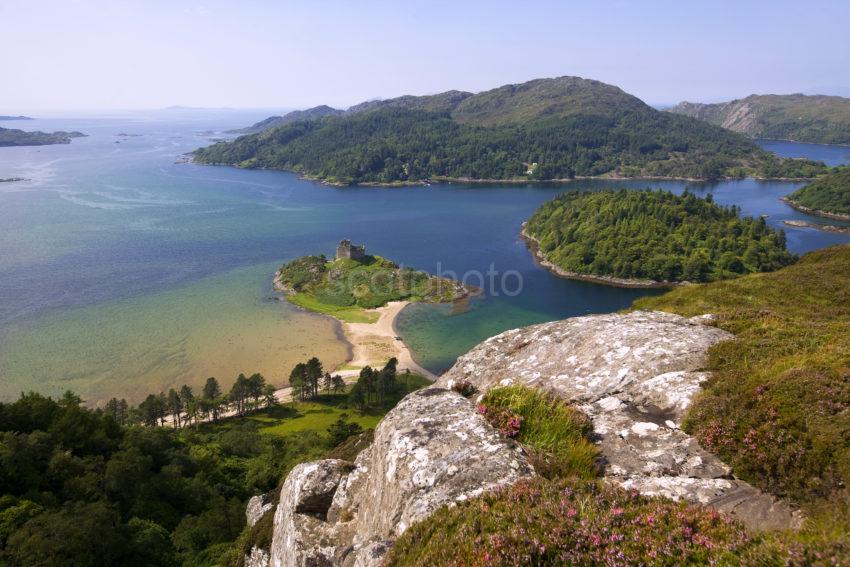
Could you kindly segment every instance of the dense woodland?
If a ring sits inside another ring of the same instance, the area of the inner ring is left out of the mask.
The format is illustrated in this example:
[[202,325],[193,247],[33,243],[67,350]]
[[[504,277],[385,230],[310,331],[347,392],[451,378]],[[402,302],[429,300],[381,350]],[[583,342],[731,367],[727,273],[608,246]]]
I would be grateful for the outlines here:
[[788,197],[793,203],[812,209],[828,213],[850,215],[850,167],[844,167],[817,179],[813,182],[796,191]]
[[[122,399],[113,399],[102,409],[87,409],[80,398],[69,393],[56,400],[32,392],[11,403],[0,403],[0,566],[97,565],[203,566],[240,564],[243,540],[251,534],[245,527],[245,503],[251,495],[273,491],[296,463],[322,457],[364,428],[346,417],[356,413],[377,420],[407,392],[422,386],[422,378],[406,373],[398,375],[394,358],[382,369],[365,368],[350,392],[341,378],[323,371],[321,362],[314,358],[293,368],[290,379],[297,401],[318,405],[319,413],[339,416],[327,425],[287,432],[287,423],[302,411],[297,404],[279,404],[261,375],[239,376],[226,393],[212,377],[196,395],[189,386],[150,396],[135,408]],[[262,433],[261,427],[280,428],[281,434]],[[258,421],[244,417],[261,413]]]
[[658,111],[614,86],[575,77],[561,77],[505,86],[475,94],[452,91],[430,96],[406,96],[384,101],[370,101],[339,112],[324,106],[260,123],[251,128],[275,127],[195,151],[195,160],[204,163],[292,170],[334,183],[399,183],[443,178],[548,180],[603,175],[683,177],[709,179],[725,176],[810,177],[825,170],[824,165],[810,161],[781,159],[762,150],[746,137],[692,118]]
[[527,222],[526,233],[538,241],[540,251],[548,260],[567,271],[581,274],[672,282],[684,281],[703,282],[736,277],[747,273],[776,270],[793,262],[795,257],[785,249],[785,233],[769,228],[763,218],[740,218],[738,207],[721,207],[715,204],[710,195],[704,200],[688,192],[680,196],[664,191],[622,191],[568,192],[542,205]]

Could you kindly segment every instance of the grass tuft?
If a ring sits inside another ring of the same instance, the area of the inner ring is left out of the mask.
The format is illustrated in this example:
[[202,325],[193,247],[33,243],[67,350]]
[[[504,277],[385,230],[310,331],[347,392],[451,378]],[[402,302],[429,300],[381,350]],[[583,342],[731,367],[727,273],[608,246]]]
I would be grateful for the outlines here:
[[491,389],[482,399],[479,409],[492,424],[525,446],[536,471],[543,476],[549,478],[567,477],[592,478],[598,475],[598,451],[588,438],[593,431],[589,418],[566,402],[548,394],[522,386],[508,386]]

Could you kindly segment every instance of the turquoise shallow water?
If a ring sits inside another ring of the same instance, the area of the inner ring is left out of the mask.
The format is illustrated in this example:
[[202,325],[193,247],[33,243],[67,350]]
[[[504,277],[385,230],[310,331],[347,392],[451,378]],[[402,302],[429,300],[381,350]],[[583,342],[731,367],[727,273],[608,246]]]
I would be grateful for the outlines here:
[[[611,186],[654,187],[712,193],[719,202],[740,204],[745,214],[767,214],[771,225],[792,218],[808,218],[778,201],[799,184],[744,181],[707,184],[590,181],[558,186],[480,186],[446,185],[397,189],[324,187],[283,172],[243,170],[173,163],[179,155],[209,141],[214,132],[252,122],[256,116],[219,113],[190,119],[162,114],[116,119],[34,121],[25,127],[45,130],[78,129],[91,135],[67,145],[30,148],[0,148],[0,177],[25,177],[32,181],[0,184],[0,396],[7,397],[29,388],[55,393],[70,387],[96,402],[115,394],[135,396],[184,382],[197,384],[213,373],[227,384],[238,371],[261,371],[280,384],[296,359],[316,355],[331,364],[345,359],[345,350],[332,323],[273,300],[269,281],[276,265],[291,258],[317,252],[329,253],[343,236],[366,244],[371,251],[430,272],[451,272],[475,284],[491,270],[497,286],[462,313],[454,313],[446,306],[414,305],[403,311],[396,326],[420,363],[438,372],[478,341],[509,328],[579,314],[619,310],[649,291],[619,289],[556,278],[535,265],[518,235],[521,223],[542,202],[567,189],[593,190]],[[788,229],[789,247],[798,252],[849,241],[850,237],[805,229]]]

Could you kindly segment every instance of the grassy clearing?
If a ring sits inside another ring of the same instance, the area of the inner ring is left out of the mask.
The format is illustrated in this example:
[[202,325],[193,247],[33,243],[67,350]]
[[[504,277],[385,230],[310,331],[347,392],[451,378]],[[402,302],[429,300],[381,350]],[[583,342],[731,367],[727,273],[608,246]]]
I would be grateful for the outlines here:
[[374,323],[379,319],[379,314],[361,307],[355,306],[340,306],[323,303],[314,296],[307,293],[297,293],[293,294],[289,294],[285,297],[289,302],[308,310],[319,313],[331,316],[345,322],[356,323]]
[[383,405],[362,411],[355,408],[350,403],[346,392],[338,394],[324,394],[311,401],[285,403],[272,408],[264,409],[243,417],[226,418],[218,422],[200,424],[194,427],[202,431],[214,431],[218,432],[242,428],[248,425],[256,428],[261,435],[284,437],[305,432],[325,433],[328,427],[345,414],[347,421],[361,426],[364,430],[374,428],[386,413],[406,394],[429,385],[430,381],[420,375],[412,373],[409,375],[399,374],[397,380],[400,387],[398,392],[388,397]]
[[484,397],[479,409],[492,424],[508,435],[513,437],[528,449],[535,470],[546,478],[576,477],[588,479],[598,475],[597,459],[598,451],[588,438],[592,431],[591,421],[582,413],[561,400],[523,386],[510,386],[491,389]]

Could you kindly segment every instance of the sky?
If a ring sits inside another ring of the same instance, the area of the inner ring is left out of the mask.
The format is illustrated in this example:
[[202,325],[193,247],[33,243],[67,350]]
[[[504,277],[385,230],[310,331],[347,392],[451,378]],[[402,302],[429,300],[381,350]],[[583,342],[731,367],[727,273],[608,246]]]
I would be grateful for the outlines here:
[[663,105],[685,100],[711,102],[760,93],[821,92],[850,95],[850,0],[764,1],[499,1],[233,0],[0,0],[0,115],[52,109],[150,109],[174,105],[243,108],[303,108],[320,104],[345,107],[364,100],[455,89],[475,92],[535,78],[574,75],[612,83],[652,104]]

